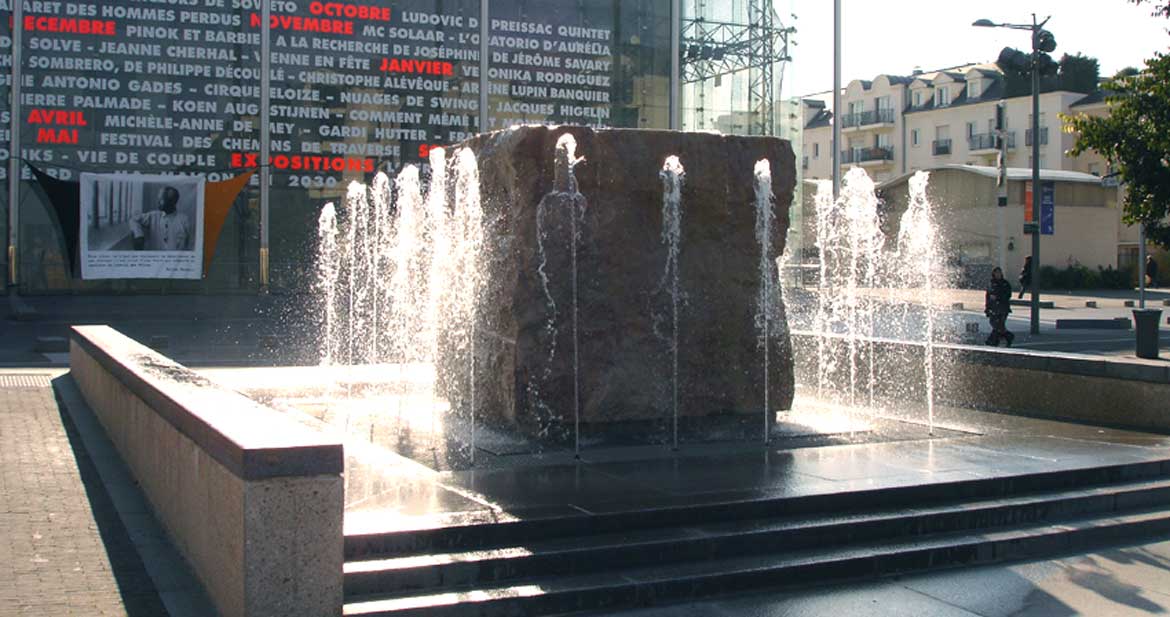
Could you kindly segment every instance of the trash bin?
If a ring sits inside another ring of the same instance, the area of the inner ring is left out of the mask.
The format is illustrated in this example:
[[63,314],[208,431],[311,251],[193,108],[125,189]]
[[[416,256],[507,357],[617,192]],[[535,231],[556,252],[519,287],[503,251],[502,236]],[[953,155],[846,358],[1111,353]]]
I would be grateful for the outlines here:
[[1136,348],[1136,354],[1139,358],[1156,359],[1159,355],[1159,322],[1162,311],[1158,309],[1138,309],[1133,311],[1135,326]]

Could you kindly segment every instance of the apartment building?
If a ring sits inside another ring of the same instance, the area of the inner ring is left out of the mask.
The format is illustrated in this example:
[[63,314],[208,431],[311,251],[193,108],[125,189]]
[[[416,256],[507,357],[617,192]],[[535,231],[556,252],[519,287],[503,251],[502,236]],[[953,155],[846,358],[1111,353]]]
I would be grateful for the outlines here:
[[[955,164],[987,166],[996,164],[995,107],[1001,100],[1006,102],[1007,160],[1008,167],[1031,168],[1031,96],[1003,99],[1004,77],[995,65],[974,65],[907,76],[882,75],[871,81],[854,80],[843,90],[841,111],[842,167],[862,167],[879,183],[910,172]],[[1041,94],[1039,139],[1041,147],[1040,166],[1047,169],[1074,169],[1074,163],[1064,153],[1072,147],[1075,136],[1063,132],[1060,116],[1087,95],[1057,90]],[[832,178],[832,123],[834,115],[822,100],[806,99],[802,164],[806,178]]]
[[[1015,270],[1022,258],[1025,187],[1032,165],[1032,96],[1004,98],[1005,78],[995,65],[974,65],[901,76],[882,75],[871,81],[854,80],[842,91],[840,163],[843,171],[856,166],[866,170],[889,200],[904,199],[906,177],[917,170],[932,170],[932,195],[946,212],[941,217],[953,224],[944,227],[944,242],[954,251],[950,258],[966,267],[998,263]],[[1073,158],[1065,153],[1074,146],[1076,134],[1065,132],[1061,114],[1108,115],[1108,106],[1103,95],[1058,91],[1041,93],[1039,123],[1040,165],[1045,183],[1055,183],[1056,233],[1043,236],[1042,264],[1060,267],[1076,262],[1089,267],[1135,267],[1138,253],[1138,231],[1120,221],[1123,190],[1103,177],[1109,174],[1108,162],[1094,152]],[[802,102],[804,126],[801,162],[805,180],[832,178],[832,125],[836,116],[828,106],[829,94],[807,98]],[[1009,205],[1000,212],[986,205],[995,203],[998,151],[995,137],[996,105],[1005,102],[1006,165],[1009,169]],[[1003,230],[988,226],[1002,216],[1008,222]],[[816,222],[809,220],[803,224],[813,230]]]

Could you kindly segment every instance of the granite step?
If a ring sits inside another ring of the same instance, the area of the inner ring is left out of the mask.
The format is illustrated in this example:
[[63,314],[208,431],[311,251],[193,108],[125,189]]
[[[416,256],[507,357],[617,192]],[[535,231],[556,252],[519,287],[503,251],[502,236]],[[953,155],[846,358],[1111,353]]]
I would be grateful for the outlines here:
[[859,511],[859,504],[864,504],[862,511],[913,509],[959,501],[991,500],[1046,491],[1074,490],[1137,481],[1170,478],[1170,461],[1159,458],[1138,462],[1099,466],[1073,467],[1050,471],[805,495],[770,495],[757,492],[682,496],[675,503],[667,500],[636,508],[621,503],[611,510],[599,509],[574,514],[513,511],[515,521],[458,523],[433,527],[346,535],[344,547],[346,562],[414,556],[419,554],[461,552],[504,548],[563,538],[574,538],[708,524],[712,522],[745,521],[807,514],[821,517]]
[[989,529],[1094,516],[1170,503],[1170,479],[1164,478],[1087,488],[1059,490],[981,500],[964,500],[910,509],[879,509],[871,511],[779,516],[760,519],[722,521],[531,541],[502,547],[349,561],[345,565],[345,595],[462,588],[520,578],[553,575],[581,575],[601,571],[787,551],[825,546],[924,536],[934,533]]
[[1115,515],[1078,518],[1052,523],[1018,525],[1002,528],[930,534],[907,539],[869,541],[839,546],[826,546],[758,555],[730,557],[654,565],[579,575],[530,577],[499,584],[415,593],[348,595],[344,615],[359,615],[451,617],[458,616],[550,615],[590,610],[617,609],[685,601],[701,597],[765,589],[806,586],[830,582],[956,566],[984,564],[1088,549],[1125,540],[1163,536],[1170,530],[1170,509],[1165,507]]

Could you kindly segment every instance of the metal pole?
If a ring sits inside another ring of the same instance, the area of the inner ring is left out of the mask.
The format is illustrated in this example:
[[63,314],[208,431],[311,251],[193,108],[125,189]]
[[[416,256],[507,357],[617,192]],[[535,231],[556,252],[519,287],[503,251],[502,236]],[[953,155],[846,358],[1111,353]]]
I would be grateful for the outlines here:
[[681,30],[682,25],[681,0],[672,0],[671,7],[671,65],[669,107],[669,127],[673,130],[681,130],[681,115],[680,111],[681,103]]
[[19,198],[19,184],[21,173],[20,159],[21,147],[21,86],[23,2],[12,2],[12,51],[11,86],[9,162],[8,177],[8,244],[7,251],[9,292],[16,295],[18,282]]
[[269,280],[270,176],[270,121],[271,39],[270,34],[271,2],[262,2],[261,17],[262,22],[260,60],[261,69],[260,86],[260,159],[261,163],[260,174],[260,247],[259,252],[260,282],[262,291],[267,291]]
[[1146,266],[1147,252],[1145,223],[1139,223],[1139,308],[1146,309],[1146,278],[1147,270]]
[[1039,51],[1036,46],[1036,34],[1040,28],[1033,13],[1032,42],[1032,188],[1032,221],[1033,225],[1032,240],[1031,302],[1030,329],[1031,335],[1038,335],[1040,331],[1040,302],[1039,298],[1040,268],[1040,216],[1043,191],[1040,182],[1040,94]]
[[479,133],[486,133],[489,129],[489,90],[490,86],[489,73],[490,60],[489,55],[489,43],[490,39],[489,18],[490,4],[489,0],[480,0],[480,25],[479,34],[480,38],[479,95]]
[[1008,197],[1008,180],[1007,176],[1008,150],[1008,136],[1006,128],[1003,123],[1006,118],[1006,106],[1002,102],[997,104],[998,108],[997,121],[997,135],[1000,152],[999,169],[999,183],[996,208],[997,214],[998,254],[998,264],[1001,269],[1006,269],[1006,230],[1005,213]]
[[841,0],[834,0],[834,35],[833,102],[832,135],[832,167],[833,193],[834,199],[839,198],[841,183],[841,112],[841,87],[842,75],[841,60],[842,52],[841,29],[842,17]]

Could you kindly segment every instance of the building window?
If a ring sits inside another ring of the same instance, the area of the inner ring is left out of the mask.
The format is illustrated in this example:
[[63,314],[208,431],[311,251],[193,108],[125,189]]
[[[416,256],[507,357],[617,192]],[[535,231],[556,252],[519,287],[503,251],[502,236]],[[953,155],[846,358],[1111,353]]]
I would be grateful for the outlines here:
[[918,129],[913,129],[911,132],[911,142],[913,147],[918,147],[920,144],[920,135]]
[[922,90],[916,90],[913,94],[913,107],[917,108],[922,106]]
[[969,138],[973,137],[976,133],[977,129],[976,128],[976,122],[969,122],[966,124],[967,136]]
[[974,80],[967,83],[967,98],[977,98],[980,96],[981,86],[980,81]]
[[820,150],[819,146],[819,142],[813,144],[813,157],[814,159],[818,159]]
[[949,106],[950,103],[949,88],[945,87],[939,87],[935,93],[935,103],[936,107],[942,107]]

